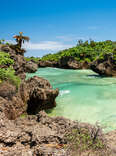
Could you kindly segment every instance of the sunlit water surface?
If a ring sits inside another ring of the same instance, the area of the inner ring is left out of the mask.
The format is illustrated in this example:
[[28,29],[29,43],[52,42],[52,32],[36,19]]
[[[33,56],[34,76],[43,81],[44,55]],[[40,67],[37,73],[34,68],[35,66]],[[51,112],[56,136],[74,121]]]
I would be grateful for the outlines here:
[[39,68],[37,72],[33,74],[27,74],[27,78],[31,77],[35,75],[42,77],[43,77],[48,80],[52,84],[53,88],[59,88],[60,92],[59,96],[56,98],[57,106],[51,113],[50,115],[57,116],[63,116],[69,118],[73,120],[77,120],[83,122],[88,122],[94,124],[97,122],[103,127],[105,131],[109,131],[115,129],[116,129],[116,78],[102,78],[100,77],[95,73],[90,70],[71,70],[52,68]]

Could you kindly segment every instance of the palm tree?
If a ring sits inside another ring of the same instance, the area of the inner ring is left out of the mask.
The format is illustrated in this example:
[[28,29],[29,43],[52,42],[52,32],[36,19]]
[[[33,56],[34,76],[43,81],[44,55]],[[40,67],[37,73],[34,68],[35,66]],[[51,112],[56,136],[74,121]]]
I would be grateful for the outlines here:
[[23,34],[22,36],[23,32],[19,32],[19,35],[16,35],[12,37],[15,38],[18,46],[21,48],[23,43],[26,41],[28,42],[30,39],[28,36],[23,36]]

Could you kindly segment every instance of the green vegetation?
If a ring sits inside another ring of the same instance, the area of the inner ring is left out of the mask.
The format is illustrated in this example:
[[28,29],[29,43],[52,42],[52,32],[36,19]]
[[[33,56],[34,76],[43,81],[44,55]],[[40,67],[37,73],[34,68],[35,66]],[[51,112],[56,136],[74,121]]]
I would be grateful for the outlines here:
[[11,59],[9,54],[4,52],[0,52],[0,83],[3,81],[8,81],[13,84],[18,88],[19,85],[21,80],[20,79],[20,78],[15,75],[15,72],[12,66],[14,64],[14,60]]
[[1,65],[5,65],[9,66],[13,64],[14,62],[10,57],[10,55],[9,54],[4,52],[0,52],[0,67]]
[[19,77],[15,75],[15,72],[13,68],[11,67],[7,67],[9,68],[0,68],[0,82],[4,81],[8,81],[13,84],[18,88],[19,85],[21,81]]
[[28,61],[32,61],[36,63],[39,63],[37,62],[41,59],[37,57],[32,57],[34,56],[30,57],[24,57],[24,58],[28,63]]
[[96,60],[97,57],[101,57],[99,58],[103,59],[105,54],[107,54],[112,53],[114,57],[115,60],[116,58],[116,42],[113,42],[109,40],[106,41],[96,42],[92,40],[83,42],[82,40],[79,40],[76,46],[68,49],[66,49],[54,54],[48,54],[44,56],[43,56],[41,60],[46,61],[46,60],[53,61],[57,61],[61,58],[65,56],[70,56],[74,57],[77,61],[83,62],[84,61],[91,62],[95,60]]
[[23,114],[21,114],[20,117],[21,118],[23,119],[27,117],[27,114],[25,113]]
[[70,130],[65,134],[65,139],[69,142],[67,143],[69,144],[64,147],[70,151],[72,151],[76,154],[74,155],[79,154],[81,155],[83,152],[92,151],[94,154],[94,152],[98,152],[98,151],[104,155],[101,156],[106,155],[107,151],[108,153],[107,143],[101,131],[101,128],[98,126],[96,126],[90,129],[90,127],[79,127],[78,125],[74,128],[73,128]]

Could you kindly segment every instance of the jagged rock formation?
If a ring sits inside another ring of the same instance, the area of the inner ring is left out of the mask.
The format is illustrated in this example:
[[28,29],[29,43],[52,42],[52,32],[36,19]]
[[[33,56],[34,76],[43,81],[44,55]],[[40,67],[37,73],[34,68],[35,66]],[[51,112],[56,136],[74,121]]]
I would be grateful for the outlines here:
[[[61,117],[48,117],[48,115],[43,111],[40,112],[36,115],[23,116],[14,120],[8,120],[5,115],[1,108],[1,104],[0,107],[0,155],[3,156],[44,156],[55,155],[70,156],[74,155],[87,156],[87,155],[94,156],[105,156],[105,154],[109,156],[112,155],[112,156],[116,154],[115,145],[116,140],[115,138],[115,134],[116,132],[110,133],[102,136],[100,132],[97,137],[105,137],[105,143],[110,142],[109,147],[107,147],[107,151],[109,149],[109,154],[106,154],[106,151],[97,149],[95,152],[90,150],[86,151],[84,151],[80,154],[79,155],[78,150],[75,150],[76,153],[72,153],[75,152],[69,147],[71,146],[68,141],[68,138],[64,136],[69,132],[70,129],[73,129],[78,128],[78,130],[84,129],[84,130],[88,129],[92,135],[91,131],[93,131],[94,126],[88,124],[75,122],[65,118]],[[68,145],[68,148],[65,147]],[[85,138],[86,140],[86,135]],[[107,137],[106,139],[105,136]]]
[[89,67],[89,63],[87,62],[82,62],[82,63],[75,60],[74,57],[70,57],[66,56],[67,57],[63,57],[59,60],[58,64],[59,62],[59,66],[60,68],[73,69],[88,69]]
[[116,76],[116,60],[114,58],[113,54],[106,54],[103,59],[98,58],[97,60],[96,58],[96,62],[95,60],[91,65],[91,69],[95,72],[99,74],[101,76]]
[[69,120],[61,117],[53,118],[47,116],[45,112],[40,112],[38,115],[34,116],[28,116],[23,118],[19,118],[13,121],[7,119],[3,112],[2,112],[0,108],[0,155],[7,156],[15,156],[13,155],[20,156],[33,156],[40,155],[38,156],[44,155],[42,156],[58,153],[56,154],[64,154],[67,155],[65,150],[64,149],[62,153],[62,149],[61,145],[66,144],[66,140],[63,137],[66,131],[70,128],[76,125],[76,123]]
[[41,67],[58,67],[59,66],[57,61],[42,61],[42,60],[38,62],[38,66]]
[[[101,137],[101,133],[99,134],[97,130],[93,126],[88,124],[80,123],[66,119],[62,117],[55,117],[53,118],[48,116],[43,110],[49,109],[56,106],[55,98],[57,97],[59,92],[58,89],[52,89],[52,87],[48,81],[42,78],[36,76],[27,80],[24,79],[26,71],[32,72],[36,71],[37,66],[30,61],[27,65],[24,59],[23,55],[6,45],[0,47],[0,50],[10,53],[11,57],[15,62],[14,67],[16,74],[20,76],[23,80],[18,88],[6,81],[7,82],[0,83],[0,156],[47,156],[54,155],[71,156],[73,152],[70,147],[68,140],[64,135],[71,129],[78,129],[79,135],[81,129],[88,130],[90,133],[91,140],[95,138],[97,133],[97,137]],[[58,65],[59,68],[60,64],[62,68],[78,69],[84,68],[88,68],[89,65],[85,62],[81,67],[73,58],[62,58],[66,61],[60,60],[59,64],[55,61],[53,67]],[[112,154],[116,155],[115,144],[110,147]],[[112,137],[109,137],[115,133],[108,135],[108,140],[112,145]],[[90,151],[82,153],[82,156],[90,155]],[[65,148],[68,144],[69,149]],[[93,133],[93,129],[95,130],[95,134]],[[76,153],[77,156],[77,150]]]
[[82,62],[80,62],[76,60],[75,59],[74,57],[66,56],[64,58],[63,56],[60,60],[59,58],[59,61],[39,61],[38,66],[41,67],[54,67],[58,68],[71,69],[89,69],[90,68],[90,64],[86,61]]
[[5,105],[4,106],[3,110],[8,118],[9,119],[15,119],[22,114],[27,112],[30,114],[35,114],[42,110],[46,110],[52,108],[56,106],[55,98],[57,97],[59,92],[58,89],[54,90],[53,91],[52,87],[48,81],[42,78],[36,77],[36,76],[26,81],[21,84],[18,90],[15,89],[17,88],[10,84],[5,82],[0,84],[0,101],[1,105]]
[[[15,120],[8,120],[5,115],[2,111],[0,106],[0,155],[3,156],[15,156],[13,155],[20,156],[44,156],[55,155],[72,156],[73,151],[71,150],[70,146],[70,144],[68,150],[65,146],[69,145],[68,144],[68,140],[65,136],[69,130],[74,128],[83,129],[89,129],[90,133],[93,128],[91,125],[82,123],[80,124],[76,122],[66,119],[62,117],[48,117],[46,113],[42,111],[37,114],[38,115],[30,116],[26,116],[18,118]],[[81,156],[88,155],[95,156],[95,154],[90,155],[90,151],[84,151]],[[102,152],[104,152],[103,149]]]
[[[20,91],[18,91],[15,89],[17,88],[7,82],[3,82],[5,83],[1,83],[0,86],[0,106],[2,106],[1,109],[5,114],[7,118],[11,120],[15,119],[22,114],[25,113],[27,108],[26,108],[27,106],[23,100],[20,94]],[[24,92],[22,92],[23,96],[25,96],[26,99],[26,93]]]
[[10,57],[14,60],[14,64],[13,67],[15,71],[16,75],[20,76],[22,79],[25,79],[26,75],[25,73],[28,72],[33,72],[37,71],[38,67],[35,63],[29,62],[27,63],[25,59],[24,58],[23,53],[22,53],[18,51],[18,52],[10,47],[9,45],[0,45],[0,51],[2,51],[10,54]]
[[58,95],[59,94],[59,90],[57,89],[53,90],[52,87],[48,81],[42,78],[35,76],[34,77],[26,81],[27,89],[29,96],[29,98],[27,102],[28,104],[27,112],[30,114],[35,114],[41,110],[46,110],[52,108],[54,108],[56,105],[55,99]]
[[33,73],[37,71],[38,67],[39,66],[35,63],[31,61],[27,62],[25,66],[26,70],[26,72],[31,73]]

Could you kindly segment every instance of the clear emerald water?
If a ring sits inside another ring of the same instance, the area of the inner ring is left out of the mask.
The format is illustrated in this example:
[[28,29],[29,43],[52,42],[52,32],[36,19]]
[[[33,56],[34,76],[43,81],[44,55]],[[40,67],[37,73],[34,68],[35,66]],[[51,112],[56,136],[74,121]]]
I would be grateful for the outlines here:
[[90,70],[69,70],[65,69],[49,68],[39,68],[37,72],[33,74],[27,74],[27,78],[31,77],[35,75],[40,76],[38,77],[43,77],[48,80],[52,84],[53,88],[59,88],[60,92],[59,96],[56,99],[57,105],[55,109],[53,109],[50,115],[57,116],[63,116],[69,118],[73,120],[77,120],[83,122],[88,122],[94,124],[97,122],[106,130],[104,131],[108,131],[116,129],[116,78],[102,78],[100,77],[95,73]]

